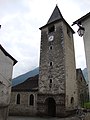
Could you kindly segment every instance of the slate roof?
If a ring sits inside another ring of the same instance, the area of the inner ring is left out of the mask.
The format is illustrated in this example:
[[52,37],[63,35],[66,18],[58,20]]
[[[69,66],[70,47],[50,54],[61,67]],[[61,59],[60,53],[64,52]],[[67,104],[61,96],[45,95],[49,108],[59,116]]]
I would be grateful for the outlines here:
[[63,20],[71,30],[74,34],[75,32],[74,31],[66,21],[63,17],[57,5],[56,6],[52,14],[51,15],[51,16],[48,21],[47,24],[41,27],[40,30],[45,27],[55,22],[57,22],[61,20]]
[[74,21],[72,25],[78,24],[82,24],[80,23],[90,17],[90,12],[80,18],[78,20]]
[[10,58],[14,61],[14,66],[17,62],[17,60],[16,60],[4,49],[1,45],[0,43],[0,48],[4,54]]
[[52,14],[47,23],[48,24],[52,23],[53,22],[58,20],[63,19],[63,17],[57,5],[56,6]]
[[39,75],[38,75],[31,77],[27,79],[27,80],[22,83],[12,87],[12,92],[27,92],[34,91],[38,91],[38,81]]

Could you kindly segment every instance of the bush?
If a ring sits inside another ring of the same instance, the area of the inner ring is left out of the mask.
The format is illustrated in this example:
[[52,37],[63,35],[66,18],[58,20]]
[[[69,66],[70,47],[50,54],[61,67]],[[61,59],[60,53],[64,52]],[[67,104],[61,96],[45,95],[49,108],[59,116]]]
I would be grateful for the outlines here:
[[84,108],[90,109],[90,102],[86,102],[88,103],[84,103]]

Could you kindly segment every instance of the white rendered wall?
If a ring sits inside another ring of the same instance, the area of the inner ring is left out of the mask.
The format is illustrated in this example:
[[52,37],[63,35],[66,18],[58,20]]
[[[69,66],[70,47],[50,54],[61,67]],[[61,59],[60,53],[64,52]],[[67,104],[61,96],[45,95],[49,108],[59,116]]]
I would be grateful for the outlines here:
[[13,60],[12,60],[7,56],[0,50],[0,106],[5,106],[9,105],[10,101],[11,87],[12,72],[13,68]]
[[85,50],[86,60],[87,68],[88,74],[89,88],[89,99],[90,97],[90,18],[89,18],[85,20],[82,24],[85,29],[85,33],[83,37],[84,41]]

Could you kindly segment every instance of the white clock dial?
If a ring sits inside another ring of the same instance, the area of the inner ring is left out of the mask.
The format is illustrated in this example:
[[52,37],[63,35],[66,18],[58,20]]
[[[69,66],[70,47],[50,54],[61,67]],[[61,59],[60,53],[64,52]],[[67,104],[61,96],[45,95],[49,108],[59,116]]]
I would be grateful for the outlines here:
[[48,40],[51,41],[53,41],[54,37],[52,34],[51,36],[49,36]]

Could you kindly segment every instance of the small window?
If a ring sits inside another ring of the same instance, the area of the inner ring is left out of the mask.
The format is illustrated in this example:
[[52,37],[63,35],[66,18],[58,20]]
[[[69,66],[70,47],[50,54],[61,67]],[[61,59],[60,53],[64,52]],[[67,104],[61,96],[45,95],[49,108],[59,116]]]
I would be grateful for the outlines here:
[[71,104],[75,103],[74,102],[74,98],[72,96],[71,98]]
[[54,25],[48,28],[48,33],[54,32],[55,30],[55,26]]
[[15,103],[20,104],[20,94],[17,94],[17,102]]
[[52,84],[52,79],[50,79],[50,84]]
[[53,64],[53,62],[50,62],[50,66],[54,65]]
[[82,77],[80,77],[80,78],[82,82]]
[[52,85],[52,79],[50,77],[50,81],[49,86],[51,89]]
[[52,44],[50,47],[49,45],[49,49],[52,50],[53,48]]

